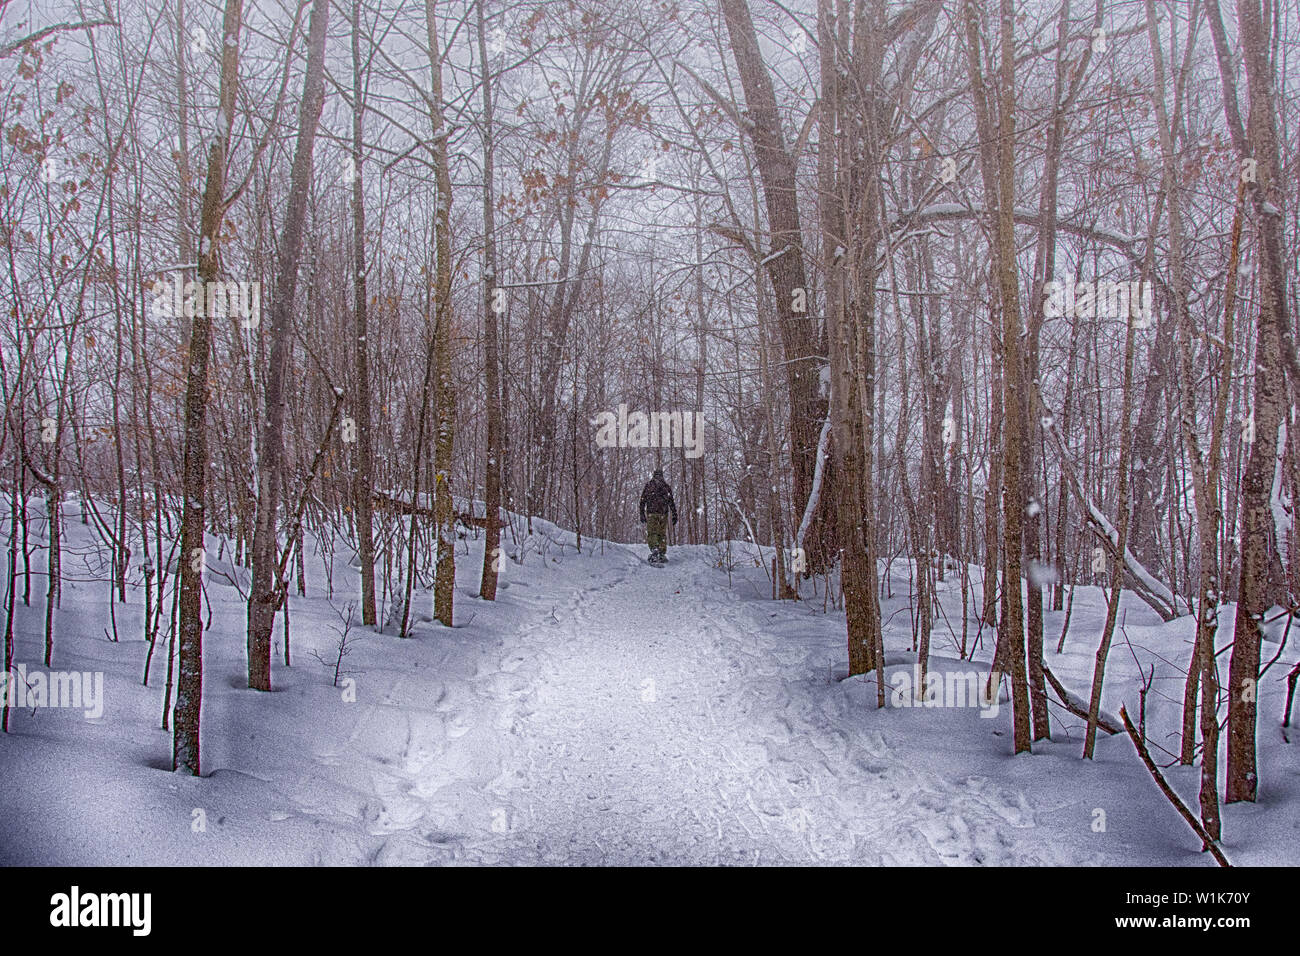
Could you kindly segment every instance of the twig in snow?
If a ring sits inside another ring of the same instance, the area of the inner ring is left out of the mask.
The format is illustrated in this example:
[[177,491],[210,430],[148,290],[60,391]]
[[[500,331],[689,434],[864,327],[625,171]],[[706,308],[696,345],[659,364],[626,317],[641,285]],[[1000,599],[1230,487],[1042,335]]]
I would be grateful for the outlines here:
[[1191,812],[1169,785],[1152,759],[1146,746],[1133,726],[1125,708],[1121,707],[1120,714],[1124,727],[1148,770],[1165,796],[1175,807],[1203,842],[1203,850],[1208,850],[1222,867],[1232,866],[1218,846],[1217,842],[1211,838],[1201,823]]

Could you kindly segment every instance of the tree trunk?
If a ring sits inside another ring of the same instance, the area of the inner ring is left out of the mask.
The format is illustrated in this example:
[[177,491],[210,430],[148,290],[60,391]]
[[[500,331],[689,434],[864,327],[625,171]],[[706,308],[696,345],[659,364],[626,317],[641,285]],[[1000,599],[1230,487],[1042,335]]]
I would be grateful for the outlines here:
[[[1201,692],[1203,745],[1200,801],[1202,826],[1216,842],[1221,836],[1217,780],[1218,722],[1218,688],[1215,654],[1219,586],[1216,553],[1218,533],[1217,458],[1226,409],[1226,389],[1222,389],[1211,427],[1211,456],[1208,467],[1201,450],[1196,427],[1197,413],[1192,348],[1195,331],[1189,314],[1182,214],[1182,191],[1172,129],[1177,126],[1178,117],[1171,123],[1165,103],[1165,76],[1162,46],[1153,0],[1146,0],[1147,25],[1154,70],[1153,97],[1163,164],[1162,188],[1167,199],[1171,287],[1180,354],[1179,380],[1180,418],[1186,453],[1191,465],[1198,541],[1200,546],[1197,626],[1185,697],[1183,762],[1190,763],[1191,735],[1189,724],[1195,713],[1195,695],[1198,684]],[[1232,341],[1231,303],[1235,292],[1236,264],[1235,240],[1230,255],[1224,343],[1230,348]],[[1239,233],[1240,217],[1233,233]]]
[[351,29],[352,84],[352,219],[354,239],[354,307],[355,323],[354,354],[356,379],[354,399],[357,447],[352,497],[361,573],[362,597],[362,623],[373,627],[377,621],[376,610],[373,525],[373,448],[368,336],[368,301],[366,271],[366,245],[363,162],[363,120],[365,108],[365,90],[362,81],[360,43],[361,21],[361,0],[353,0]]
[[495,218],[494,162],[495,158],[492,74],[487,52],[484,7],[487,0],[477,0],[477,42],[482,74],[484,161],[483,167],[484,265],[484,341],[486,440],[485,485],[485,540],[480,595],[484,600],[495,601],[501,556],[499,515],[501,504],[501,431],[502,427],[499,370],[498,317],[505,312],[505,289],[498,291]]
[[[202,631],[201,608],[204,560],[204,512],[206,492],[207,453],[206,419],[211,322],[206,309],[198,309],[191,323],[186,386],[182,487],[183,507],[181,537],[178,647],[179,668],[173,724],[173,771],[182,769],[196,776],[201,774],[200,729],[202,686]],[[242,0],[226,0],[223,25],[222,64],[219,91],[219,124],[209,147],[207,176],[201,209],[198,273],[200,283],[215,281],[219,273],[218,238],[224,213],[226,161],[238,90],[239,36],[242,25]]]
[[426,0],[425,7],[428,50],[432,82],[430,103],[433,135],[432,147],[437,191],[434,236],[436,267],[434,298],[434,370],[437,407],[437,425],[433,461],[435,476],[434,501],[437,541],[434,605],[434,616],[445,626],[452,627],[455,574],[455,556],[454,509],[451,488],[451,472],[455,422],[455,393],[451,375],[451,328],[453,320],[451,293],[452,274],[450,228],[451,186],[447,146],[448,131],[443,116],[442,62],[435,17],[435,0]]
[[1028,693],[1021,563],[1025,509],[1023,473],[1026,416],[1020,379],[1022,369],[1020,308],[1016,261],[1014,198],[1015,93],[1014,86],[1014,16],[1012,0],[1000,1],[999,127],[995,144],[989,109],[990,105],[982,79],[976,16],[971,0],[965,3],[968,63],[979,131],[981,161],[987,205],[996,207],[996,240],[993,258],[998,278],[999,303],[1002,318],[1003,400],[1004,405],[1002,487],[1004,585],[1002,591],[1003,618],[999,631],[999,657],[1010,666],[1015,753],[1031,750],[1030,702]]
[[1237,0],[1238,29],[1248,84],[1249,118],[1247,136],[1256,174],[1250,190],[1258,217],[1261,292],[1255,352],[1253,417],[1254,439],[1241,483],[1241,564],[1234,644],[1229,667],[1228,752],[1226,802],[1255,801],[1258,787],[1256,756],[1257,702],[1262,615],[1275,601],[1270,556],[1279,545],[1272,508],[1272,499],[1285,401],[1282,354],[1284,333],[1291,330],[1286,293],[1286,271],[1283,244],[1283,192],[1278,152],[1274,75],[1269,59],[1269,35],[1258,0]]
[[[722,7],[746,102],[747,131],[753,142],[767,213],[770,247],[763,252],[775,296],[779,331],[783,345],[790,403],[790,433],[795,511],[801,513],[810,493],[822,417],[818,408],[819,369],[816,360],[815,324],[806,310],[811,297],[805,271],[802,235],[795,185],[796,161],[786,147],[771,79],[762,59],[747,0],[722,0]],[[821,566],[824,558],[814,551],[809,566]],[[814,532],[809,540],[819,542],[822,536]]]
[[324,58],[329,0],[314,0],[309,23],[309,49],[286,215],[283,223],[275,289],[270,308],[271,357],[265,388],[265,409],[258,457],[257,506],[253,547],[253,571],[247,618],[248,687],[264,691],[271,690],[271,640],[275,614],[286,588],[278,573],[278,516],[284,476],[284,420],[289,387],[288,379],[292,344],[290,337],[301,245],[311,187],[313,146],[324,100]]
[[837,31],[830,0],[820,0],[818,22],[823,90],[819,124],[819,159],[820,215],[826,288],[826,312],[828,327],[835,484],[834,499],[841,564],[841,582],[846,616],[849,675],[866,674],[874,657],[874,640],[871,616],[876,583],[869,564],[860,503],[862,441],[857,429],[858,413],[854,403],[860,387],[852,368],[856,337],[845,296],[847,233],[839,172],[841,143],[837,126],[840,111],[836,61]]

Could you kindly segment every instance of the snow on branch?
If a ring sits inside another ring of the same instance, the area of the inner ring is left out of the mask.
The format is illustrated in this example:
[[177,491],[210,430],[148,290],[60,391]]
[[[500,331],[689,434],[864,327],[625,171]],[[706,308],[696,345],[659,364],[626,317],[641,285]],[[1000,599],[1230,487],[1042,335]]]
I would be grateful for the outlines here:
[[1088,499],[1071,466],[1055,417],[1048,410],[1036,383],[1033,387],[1033,396],[1039,407],[1045,423],[1045,430],[1051,437],[1066,484],[1096,532],[1104,539],[1113,558],[1119,559],[1131,578],[1131,590],[1167,622],[1179,616],[1177,601],[1171,589],[1148,571],[1126,546],[1122,558],[1118,555],[1119,535],[1117,530],[1101,510]]

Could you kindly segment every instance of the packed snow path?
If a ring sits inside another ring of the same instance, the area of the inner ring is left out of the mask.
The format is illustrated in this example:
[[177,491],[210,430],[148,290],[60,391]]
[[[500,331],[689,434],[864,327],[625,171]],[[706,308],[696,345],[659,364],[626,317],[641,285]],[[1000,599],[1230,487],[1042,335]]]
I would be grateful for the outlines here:
[[[831,672],[845,657],[843,616],[823,613],[820,600],[771,602],[765,574],[745,545],[736,545],[730,578],[715,547],[672,548],[665,569],[645,564],[646,548],[587,541],[577,554],[573,534],[536,519],[534,536],[510,543],[523,561],[506,563],[497,602],[475,599],[483,540],[462,543],[454,629],[432,623],[428,593],[417,596],[411,640],[356,627],[342,687],[331,684],[342,607],[355,592],[360,576],[336,564],[332,601],[323,558],[311,571],[307,597],[292,596],[293,667],[283,667],[277,642],[272,694],[247,689],[242,572],[226,565],[208,579],[213,621],[205,642],[202,778],[170,773],[170,733],[159,728],[164,668],[157,659],[149,686],[139,682],[149,645],[140,639],[140,602],[115,607],[122,641],[104,641],[97,624],[110,614],[102,588],[71,579],[57,622],[56,666],[104,674],[103,715],[90,720],[74,709],[14,710],[10,734],[0,736],[0,864],[99,865],[588,863],[593,864],[1085,864],[1214,865],[1154,786],[1126,737],[1100,737],[1095,761],[1081,761],[1082,722],[1053,706],[1053,740],[1035,742],[1033,755],[1011,756],[1011,707],[987,717],[976,707],[876,708],[875,675],[836,681]],[[1168,744],[1176,728],[1193,618],[1164,624],[1134,600],[1123,614],[1126,653],[1111,653],[1103,707],[1132,704],[1158,664],[1146,714],[1154,746]],[[1300,752],[1276,726],[1261,722],[1260,745],[1270,769],[1259,805],[1225,806],[1225,850],[1236,864],[1291,863],[1300,844]],[[1064,654],[1049,651],[1052,669],[1070,688],[1086,690],[1105,607],[1104,592],[1082,588]],[[962,593],[953,578],[939,584],[940,615],[930,669],[954,676],[987,671],[987,640],[975,664],[957,658]],[[891,682],[910,671],[907,567],[901,565],[883,607]],[[41,607],[18,607],[17,660],[38,662],[44,637]],[[1170,766],[1165,774],[1193,806],[1200,768]],[[1281,713],[1284,681],[1265,684],[1261,713]],[[1063,612],[1047,612],[1047,631],[1059,634]]]
[[[993,864],[1093,860],[1094,854],[1060,853],[1059,842],[1034,833],[1035,815],[1022,792],[979,774],[925,770],[893,751],[889,734],[871,728],[875,686],[843,687],[831,683],[804,640],[761,631],[755,624],[764,607],[741,599],[703,558],[679,548],[667,568],[653,569],[622,548],[608,549],[584,586],[519,598],[519,588],[505,592],[532,608],[531,619],[478,657],[472,673],[463,668],[467,646],[444,629],[424,629],[419,641],[441,651],[417,677],[400,676],[384,696],[391,705],[364,711],[362,721],[400,722],[403,731],[379,736],[397,745],[397,754],[377,754],[370,797],[358,808],[376,842],[368,859],[381,863],[509,862],[618,864],[783,863],[926,863]],[[424,708],[409,707],[417,678],[430,694]],[[1080,830],[1086,830],[1086,808],[1077,808]],[[371,735],[374,727],[358,726],[352,736]]]

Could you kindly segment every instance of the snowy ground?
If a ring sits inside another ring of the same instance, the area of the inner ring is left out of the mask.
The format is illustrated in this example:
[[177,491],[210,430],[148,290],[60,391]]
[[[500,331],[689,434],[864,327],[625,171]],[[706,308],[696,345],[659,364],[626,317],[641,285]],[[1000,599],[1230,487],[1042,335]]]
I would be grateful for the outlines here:
[[[106,641],[107,589],[102,583],[68,582],[59,622],[54,668],[105,672],[104,716],[49,709],[16,713],[9,736],[0,736],[0,864],[266,864],[639,863],[1068,864],[1213,865],[1145,772],[1126,737],[1101,737],[1095,762],[1081,762],[1082,722],[1053,706],[1054,740],[1029,756],[1011,757],[1009,703],[990,719],[974,707],[876,709],[875,678],[832,679],[845,656],[842,615],[821,613],[822,601],[773,604],[766,576],[750,557],[728,583],[714,547],[670,548],[668,568],[647,567],[645,547],[585,541],[578,555],[572,534],[537,521],[538,541],[521,564],[506,561],[496,604],[475,599],[482,544],[471,540],[458,558],[457,628],[421,623],[410,640],[364,631],[344,667],[355,682],[354,703],[310,653],[329,654],[338,637],[319,568],[292,607],[293,667],[283,668],[278,646],[273,694],[246,689],[243,599],[219,574],[208,575],[213,624],[205,639],[204,779],[168,773],[171,735],[160,728],[165,659],[159,651],[149,688],[140,684],[147,645],[139,639],[139,600],[116,611],[122,642]],[[1235,863],[1300,864],[1300,758],[1279,727],[1285,688],[1281,661],[1261,685],[1261,801],[1225,811],[1225,850]],[[1111,653],[1104,709],[1137,711],[1138,665],[1157,668],[1147,707],[1148,735],[1174,751],[1191,621],[1163,625],[1143,605],[1125,602],[1125,627]],[[1049,666],[1074,692],[1086,693],[1102,617],[1101,592],[1080,588],[1065,654],[1053,653],[1062,615],[1048,613]],[[911,632],[905,605],[896,597],[884,602],[891,676],[909,668]],[[30,609],[20,609],[17,661],[33,665],[42,653],[41,579]],[[943,623],[936,628],[932,668],[968,671]],[[1167,775],[1193,805],[1198,769],[1172,768]],[[948,620],[960,630],[960,592],[952,579],[941,599]],[[352,597],[357,576],[345,568],[335,574],[336,605]],[[906,566],[894,564],[895,593],[906,594]],[[1296,660],[1295,640],[1281,660]]]

